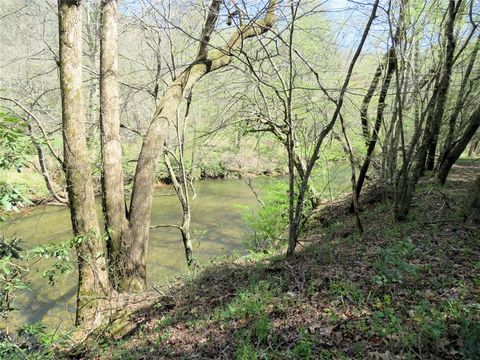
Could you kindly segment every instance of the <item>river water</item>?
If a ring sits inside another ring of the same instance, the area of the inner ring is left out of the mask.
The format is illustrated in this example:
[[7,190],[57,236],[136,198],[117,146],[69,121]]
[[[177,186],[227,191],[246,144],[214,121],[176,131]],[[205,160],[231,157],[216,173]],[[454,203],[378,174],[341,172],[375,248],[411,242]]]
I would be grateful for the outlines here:
[[[194,256],[199,263],[205,264],[215,257],[232,253],[232,251],[245,252],[242,241],[245,236],[247,229],[242,217],[242,212],[252,209],[258,204],[252,191],[243,180],[213,180],[199,182],[196,186],[198,197],[192,201],[192,221],[191,228]],[[30,274],[33,279],[28,289],[23,291],[15,305],[19,308],[9,320],[9,329],[15,328],[23,324],[41,322],[50,328],[68,328],[74,323],[75,299],[77,276],[75,272],[58,276],[55,286],[51,286],[41,274],[50,266],[47,261],[43,261],[31,269]],[[27,250],[39,245],[63,242],[72,237],[70,214],[66,207],[44,205],[36,207],[0,226],[0,232],[7,237],[15,236],[22,239],[21,247]],[[161,284],[187,271],[183,245],[178,229],[170,228],[151,229],[147,265],[148,281],[150,285]],[[152,207],[152,225],[180,223],[181,218],[181,208],[171,186],[163,186],[155,191]],[[349,175],[343,166],[333,178],[333,184],[345,183]],[[263,178],[257,178],[252,181],[253,186],[261,191],[262,186],[267,180]],[[6,325],[4,321],[0,319],[0,329]]]
[[[198,262],[204,264],[216,256],[228,254],[234,251],[245,252],[242,243],[246,228],[241,216],[246,207],[253,208],[257,203],[254,194],[243,180],[200,181],[196,186],[197,197],[192,203],[192,223],[191,227],[194,255]],[[58,326],[63,328],[72,325],[74,320],[75,298],[77,276],[75,272],[59,276],[56,285],[52,287],[42,275],[48,265],[44,262],[40,266],[36,266],[30,271],[34,278],[27,290],[23,291],[16,304],[19,309],[8,322],[10,328],[23,324],[41,322],[51,328]],[[21,248],[28,249],[41,245],[65,241],[72,237],[70,215],[67,207],[51,206],[38,206],[2,225],[0,231],[7,237],[17,236],[22,239]],[[187,271],[183,245],[179,231],[173,228],[160,228],[151,230],[147,262],[148,284],[161,284]],[[163,186],[155,191],[152,207],[152,224],[168,224],[181,223],[181,208],[171,186]],[[266,180],[259,178],[252,181],[258,186]],[[5,326],[0,319],[0,327]]]

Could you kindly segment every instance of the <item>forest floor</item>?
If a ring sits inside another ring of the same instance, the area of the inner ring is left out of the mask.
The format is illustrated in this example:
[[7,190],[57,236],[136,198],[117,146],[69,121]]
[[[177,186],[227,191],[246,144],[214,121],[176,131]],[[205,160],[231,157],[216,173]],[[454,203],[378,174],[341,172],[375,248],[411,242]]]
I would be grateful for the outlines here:
[[393,219],[392,199],[377,189],[370,189],[363,197],[361,214],[365,231],[363,237],[357,230],[353,216],[347,212],[348,198],[319,210],[311,220],[309,229],[302,239],[295,257],[287,260],[283,254],[266,254],[223,260],[186,279],[165,288],[156,305],[135,315],[139,326],[132,334],[120,340],[99,342],[76,356],[106,359],[339,359],[480,359],[480,228],[464,223],[463,209],[470,185],[480,170],[480,161],[462,161],[454,167],[446,187],[439,187],[426,178],[419,186],[408,221],[400,223]]

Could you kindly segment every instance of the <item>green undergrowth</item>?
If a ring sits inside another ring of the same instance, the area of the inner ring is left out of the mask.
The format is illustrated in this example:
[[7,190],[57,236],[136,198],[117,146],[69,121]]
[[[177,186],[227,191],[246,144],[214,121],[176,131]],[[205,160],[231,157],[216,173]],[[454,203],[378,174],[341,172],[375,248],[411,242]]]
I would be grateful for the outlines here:
[[[134,333],[121,340],[100,339],[74,355],[87,358],[124,359],[152,358],[191,359],[474,359],[480,358],[480,260],[480,230],[463,222],[462,213],[470,177],[468,170],[461,182],[455,175],[446,187],[440,188],[426,180],[417,191],[408,221],[398,222],[393,220],[392,201],[388,196],[365,204],[361,215],[365,231],[364,236],[359,234],[354,220],[347,210],[348,202],[323,209],[314,216],[294,258],[286,260],[282,252],[253,254],[246,257],[228,258],[165,290],[156,305],[137,315],[142,320]],[[454,173],[463,172],[460,166]]]

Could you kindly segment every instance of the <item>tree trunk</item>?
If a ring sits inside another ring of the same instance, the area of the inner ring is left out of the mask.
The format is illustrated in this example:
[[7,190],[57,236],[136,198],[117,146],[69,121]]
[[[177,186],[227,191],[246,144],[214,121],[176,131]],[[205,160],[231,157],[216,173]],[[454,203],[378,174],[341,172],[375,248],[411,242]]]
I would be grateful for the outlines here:
[[379,136],[380,127],[383,122],[383,117],[385,106],[385,100],[390,86],[393,73],[397,64],[395,49],[396,44],[395,43],[388,53],[387,58],[387,69],[385,77],[382,84],[378,103],[376,120],[373,131],[368,142],[368,147],[366,157],[361,167],[356,185],[356,197],[359,198],[371,161],[372,156]]
[[36,148],[40,168],[40,172],[44,180],[46,187],[53,199],[57,201],[62,204],[68,204],[68,199],[61,195],[56,192],[53,187],[53,183],[50,177],[45,156],[41,145],[36,138],[33,133],[33,129],[30,123],[27,123],[27,127],[29,135],[33,145]]
[[382,74],[384,66],[383,61],[378,65],[371,83],[367,91],[367,94],[364,96],[360,110],[360,117],[362,128],[362,132],[365,139],[366,146],[368,148],[370,140],[370,129],[368,115],[368,108],[371,100],[376,90]]
[[454,145],[455,131],[458,117],[464,107],[466,101],[471,90],[471,85],[469,90],[467,88],[470,82],[470,76],[473,70],[476,59],[477,54],[480,47],[480,33],[472,51],[460,88],[458,92],[457,98],[454,110],[449,119],[449,126],[447,134],[443,148],[442,154],[439,160],[439,163],[442,163],[444,158],[450,152]]
[[452,149],[445,157],[439,168],[437,176],[437,182],[443,185],[446,181],[448,175],[451,168],[461,155],[474,135],[480,125],[480,105],[470,117],[468,125],[463,134],[456,144]]
[[117,0],[103,0],[101,4],[100,55],[100,107],[102,170],[102,199],[106,230],[108,238],[107,242],[109,259],[109,271],[113,286],[116,287],[122,274],[121,267],[123,262],[121,258],[122,244],[122,233],[126,231],[127,224],[125,208],[124,185],[122,163],[122,151],[120,135],[120,125],[118,83],[118,36],[116,16]]
[[213,0],[202,32],[200,45],[196,61],[186,68],[168,88],[160,101],[143,142],[136,169],[128,218],[129,222],[129,229],[122,236],[127,246],[126,250],[128,254],[125,263],[124,277],[119,284],[120,289],[135,291],[143,291],[146,286],[146,257],[149,237],[151,205],[157,162],[163,147],[168,123],[174,121],[179,106],[183,100],[189,98],[193,87],[202,77],[229,64],[233,54],[241,50],[246,39],[261,35],[270,29],[275,19],[276,0],[270,0],[264,17],[246,25],[239,27],[223,49],[207,51],[207,46],[217,20],[221,3],[221,0]]
[[[170,175],[176,193],[182,207],[182,225],[178,227],[181,232],[186,257],[187,265],[191,266],[193,262],[193,250],[191,242],[190,230],[191,216],[191,207],[186,174],[183,159],[183,155],[180,155],[179,164],[179,171],[182,179],[182,183],[179,182],[171,164],[168,153],[165,153],[165,163]],[[179,146],[183,148],[183,143]],[[183,149],[179,150],[183,153]]]
[[426,168],[430,171],[434,169],[434,165],[439,134],[445,110],[449,88],[451,80],[451,76],[454,63],[454,55],[456,43],[454,33],[456,16],[458,12],[458,5],[461,1],[457,4],[455,0],[450,0],[449,2],[447,22],[445,30],[446,43],[445,58],[437,91],[437,100],[433,117],[429,127],[426,131],[424,140],[426,144],[428,153],[426,161]]
[[[403,164],[402,174],[398,179],[395,203],[395,213],[396,219],[401,221],[405,220],[408,214],[415,190],[417,184],[424,171],[426,165],[428,170],[433,169],[435,157],[435,153],[441,124],[443,117],[454,59],[455,41],[453,33],[456,16],[458,12],[458,4],[454,0],[450,0],[447,15],[447,24],[445,30],[445,35],[447,39],[447,45],[445,53],[445,59],[442,67],[442,71],[426,110],[428,114],[426,122],[424,134],[422,142],[415,155],[411,173],[409,174],[407,168],[407,164]],[[412,138],[412,145],[410,151],[413,151],[414,145],[417,141],[417,136],[420,136],[420,129],[417,129]]]
[[104,246],[100,235],[91,176],[90,162],[86,142],[84,104],[82,90],[82,27],[80,1],[58,0],[60,67],[60,82],[62,101],[63,134],[64,150],[64,167],[66,178],[73,231],[76,238],[76,243],[78,259],[78,283],[76,324],[88,322],[92,325],[98,324],[103,319],[97,310],[99,299],[107,297],[110,292]]
[[[385,101],[389,90],[393,74],[397,66],[397,56],[396,51],[402,32],[404,13],[404,7],[408,2],[408,0],[402,0],[400,4],[400,10],[398,24],[392,40],[393,41],[392,46],[387,53],[385,59],[386,73],[381,86],[377,108],[377,112],[376,119],[372,133],[369,138],[366,156],[359,173],[358,179],[356,185],[356,196],[358,201],[370,164],[372,156],[379,136],[379,132],[384,119],[384,112],[386,105]],[[374,82],[377,75],[377,72],[374,77]],[[353,203],[351,208],[353,211]]]
[[469,157],[473,157],[474,156],[478,153],[478,149],[480,144],[480,141],[472,141],[469,148],[468,155]]
[[[294,255],[300,230],[300,227],[303,215],[303,208],[306,195],[309,188],[309,180],[315,164],[319,157],[319,153],[325,137],[329,134],[336,122],[340,114],[343,105],[345,93],[350,82],[353,70],[362,50],[369,33],[380,2],[376,0],[373,5],[371,14],[363,32],[361,39],[349,65],[338,99],[334,101],[336,105],[335,110],[330,121],[321,131],[316,140],[313,151],[307,163],[304,176],[299,187],[295,208],[295,215],[293,221],[289,218],[290,224],[288,225],[296,231],[289,231],[289,236],[287,252],[287,258]],[[292,182],[290,178],[290,192],[292,192]]]

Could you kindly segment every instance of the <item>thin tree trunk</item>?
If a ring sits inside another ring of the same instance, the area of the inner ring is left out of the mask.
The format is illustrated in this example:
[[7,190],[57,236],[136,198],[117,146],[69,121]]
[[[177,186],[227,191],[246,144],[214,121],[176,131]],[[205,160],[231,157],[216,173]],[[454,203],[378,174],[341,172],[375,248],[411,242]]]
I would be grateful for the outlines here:
[[460,88],[458,92],[457,98],[454,110],[449,119],[449,126],[448,131],[443,148],[442,154],[439,160],[439,164],[443,162],[443,158],[449,153],[454,145],[455,130],[458,118],[464,106],[470,91],[467,89],[469,82],[470,76],[472,72],[476,59],[477,54],[480,48],[480,33],[471,54]]
[[307,164],[304,177],[301,182],[296,202],[295,209],[294,223],[289,223],[290,227],[294,227],[296,233],[290,233],[289,238],[287,252],[287,256],[290,257],[294,255],[300,230],[301,218],[303,214],[303,208],[306,194],[309,187],[309,181],[312,171],[319,156],[320,149],[326,136],[330,133],[338,118],[343,105],[345,93],[350,82],[352,73],[356,63],[360,55],[367,38],[378,8],[379,1],[377,0],[373,4],[371,14],[363,32],[360,42],[351,61],[337,101],[335,101],[336,107],[334,112],[330,121],[323,129],[317,138],[313,152]]
[[[450,78],[454,60],[455,40],[453,35],[455,20],[461,0],[457,4],[454,0],[450,0],[449,3],[445,33],[447,40],[447,45],[444,62],[442,66],[442,71],[426,110],[428,113],[422,142],[415,155],[411,173],[408,173],[408,164],[403,164],[402,174],[398,182],[395,204],[395,215],[398,220],[402,221],[406,219],[409,211],[415,190],[417,184],[424,171],[426,164],[428,169],[433,169],[437,141],[441,123],[445,109],[446,99],[450,82]],[[412,152],[421,133],[420,129],[417,129],[412,139],[412,144],[409,151]]]
[[372,134],[368,143],[368,147],[366,156],[361,168],[359,174],[356,186],[356,197],[359,198],[371,161],[372,156],[379,136],[380,127],[383,122],[383,116],[386,105],[385,100],[390,86],[393,73],[397,64],[395,49],[396,43],[390,50],[387,57],[387,71],[381,88],[377,110],[377,114],[375,123]]
[[60,82],[62,101],[63,135],[64,149],[64,167],[66,178],[73,231],[77,239],[76,243],[78,259],[78,283],[76,325],[87,322],[94,326],[101,321],[101,313],[97,311],[100,300],[109,295],[110,291],[106,262],[104,245],[101,240],[92,183],[90,162],[86,142],[84,103],[82,91],[82,29],[80,1],[58,0],[60,67]]
[[360,110],[360,117],[362,128],[362,132],[365,139],[366,146],[368,148],[370,140],[370,132],[368,116],[368,108],[371,100],[376,90],[382,74],[384,66],[383,63],[383,58],[382,62],[378,65],[373,78],[366,95],[364,96]]
[[352,202],[353,210],[355,214],[358,228],[361,234],[364,234],[364,229],[361,220],[357,194],[356,189],[356,174],[354,157],[352,147],[349,139],[347,133],[344,121],[343,116],[340,115],[340,119],[342,130],[344,136],[345,144],[343,145],[344,151],[348,154],[351,170],[352,197]]
[[480,141],[472,141],[469,148],[468,155],[469,157],[473,157],[474,156],[478,153],[478,149],[479,147]]
[[182,177],[182,183],[179,182],[171,164],[168,153],[165,153],[165,163],[169,172],[173,184],[182,208],[182,225],[178,227],[181,232],[186,257],[187,265],[191,266],[193,262],[193,251],[190,233],[191,211],[191,206],[188,191],[188,185],[184,167],[183,164],[179,164],[180,170]]
[[31,124],[27,122],[28,131],[32,142],[37,152],[40,167],[40,171],[45,183],[46,187],[53,199],[62,204],[68,204],[68,200],[63,196],[59,194],[53,189],[52,180],[51,180],[43,150],[40,144],[33,134],[33,130]]
[[430,171],[434,169],[434,165],[439,134],[445,110],[449,88],[451,80],[451,76],[454,63],[454,55],[456,43],[454,33],[456,16],[458,12],[458,7],[462,0],[458,0],[458,4],[455,0],[449,0],[447,23],[445,30],[446,43],[445,58],[439,83],[437,92],[438,96],[436,102],[434,114],[429,128],[426,129],[424,141],[425,141],[428,153],[426,161],[426,169]]
[[402,31],[402,27],[404,7],[409,0],[403,0],[401,3],[398,25],[392,40],[393,41],[392,46],[386,55],[386,73],[382,83],[378,102],[376,119],[373,131],[368,142],[367,154],[360,170],[356,186],[356,197],[359,198],[371,161],[371,159],[377,143],[381,126],[383,122],[386,97],[388,93],[393,74],[395,71],[397,64],[397,56],[396,51]]
[[124,185],[122,163],[122,151],[120,135],[120,125],[118,83],[118,36],[116,16],[117,0],[101,0],[101,18],[100,41],[101,52],[100,59],[100,107],[102,170],[102,196],[104,217],[108,240],[109,270],[113,286],[116,287],[122,274],[122,234],[126,231],[127,225],[125,206]]

